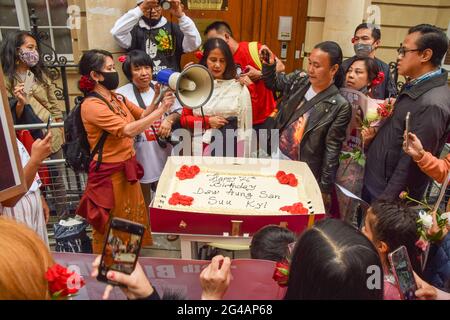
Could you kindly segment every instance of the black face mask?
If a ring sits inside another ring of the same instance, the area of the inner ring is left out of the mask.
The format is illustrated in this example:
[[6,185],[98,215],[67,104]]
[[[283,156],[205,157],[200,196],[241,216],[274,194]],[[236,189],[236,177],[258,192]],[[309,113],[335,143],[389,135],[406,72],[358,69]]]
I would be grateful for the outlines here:
[[119,76],[118,72],[99,72],[103,75],[104,79],[103,81],[99,81],[99,83],[109,90],[116,90],[119,84]]
[[162,19],[162,15],[159,19],[151,19],[144,16],[143,18],[142,16],[142,18],[146,24],[152,27],[156,26],[161,20]]

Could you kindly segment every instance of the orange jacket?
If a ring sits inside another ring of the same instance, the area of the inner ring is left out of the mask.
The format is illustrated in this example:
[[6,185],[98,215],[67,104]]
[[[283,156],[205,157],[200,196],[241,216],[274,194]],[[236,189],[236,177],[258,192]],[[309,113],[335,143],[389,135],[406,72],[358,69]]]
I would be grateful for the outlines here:
[[450,154],[448,154],[446,158],[442,159],[435,158],[430,152],[426,152],[420,161],[417,162],[420,169],[426,174],[438,182],[443,183],[449,172],[450,168]]

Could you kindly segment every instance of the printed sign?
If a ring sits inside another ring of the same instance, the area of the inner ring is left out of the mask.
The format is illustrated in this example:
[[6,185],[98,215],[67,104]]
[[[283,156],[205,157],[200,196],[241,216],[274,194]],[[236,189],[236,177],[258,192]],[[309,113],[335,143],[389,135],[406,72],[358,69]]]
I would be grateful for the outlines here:
[[189,9],[190,10],[206,10],[223,11],[227,11],[228,9],[228,0],[182,0],[183,5]]
[[[209,261],[151,258],[140,258],[139,261],[151,283],[161,296],[168,292],[179,294],[187,300],[198,300],[201,296],[201,289],[199,277],[202,270],[210,263]],[[275,267],[275,262],[261,260],[239,259],[232,261],[231,271],[232,279],[224,300],[280,300],[284,295],[285,291],[272,278]],[[64,253],[53,253],[53,257],[58,263],[78,272],[82,275],[86,283],[74,300],[101,300],[106,284],[99,282],[90,276],[95,255]],[[127,300],[120,288],[115,288],[110,296],[110,300]]]

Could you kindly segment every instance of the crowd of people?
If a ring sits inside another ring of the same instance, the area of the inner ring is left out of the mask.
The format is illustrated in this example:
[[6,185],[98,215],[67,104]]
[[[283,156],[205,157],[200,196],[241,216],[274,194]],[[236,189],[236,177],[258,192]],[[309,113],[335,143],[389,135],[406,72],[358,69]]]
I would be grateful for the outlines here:
[[[422,199],[431,178],[443,183],[448,178],[450,158],[438,159],[450,132],[450,94],[447,71],[441,67],[450,40],[440,28],[426,24],[411,27],[397,52],[397,72],[407,80],[399,92],[387,64],[375,56],[381,41],[381,31],[378,27],[364,23],[356,27],[353,39],[355,55],[345,61],[340,45],[332,40],[316,44],[307,59],[307,69],[286,73],[284,64],[267,46],[257,42],[238,42],[228,23],[218,20],[207,27],[198,63],[208,69],[214,81],[212,97],[201,109],[185,108],[172,91],[164,91],[154,80],[159,71],[169,68],[181,72],[181,55],[199,50],[201,38],[195,24],[184,12],[179,0],[171,1],[170,13],[178,19],[178,25],[165,19],[159,0],[139,0],[137,5],[118,20],[111,31],[114,40],[127,51],[119,63],[129,83],[119,88],[120,81],[113,55],[108,51],[97,49],[86,51],[79,61],[80,89],[84,95],[81,106],[81,119],[91,154],[87,185],[77,210],[93,227],[93,249],[96,254],[102,253],[110,220],[117,217],[143,224],[146,228],[143,245],[152,245],[148,208],[168,157],[174,155],[171,138],[177,128],[187,129],[202,128],[201,139],[192,139],[204,156],[223,155],[212,147],[214,131],[235,130],[233,157],[266,157],[307,163],[319,185],[328,218],[298,235],[282,227],[268,226],[255,234],[251,246],[251,258],[290,263],[285,299],[401,299],[401,293],[387,256],[400,247],[406,247],[416,279],[418,299],[450,299],[450,222],[438,226],[435,215],[432,229],[440,235],[430,244],[426,262],[419,244],[418,211],[399,197],[406,190],[409,198]],[[57,128],[44,135],[38,130],[31,132],[35,141],[28,151],[18,139],[18,143],[28,189],[27,194],[0,203],[0,214],[25,224],[35,231],[0,217],[0,299],[48,299],[48,285],[37,276],[54,264],[48,249],[47,225],[49,210],[40,191],[39,167],[45,158],[63,159],[64,130]],[[8,33],[1,46],[0,57],[7,84],[11,111],[16,124],[29,123],[30,119],[64,121],[63,114],[57,103],[34,36],[26,31]],[[371,206],[366,212],[359,206],[353,210],[339,206],[336,184],[347,172],[340,159],[350,126],[355,121],[360,127],[357,132],[366,161],[355,173],[360,184],[355,193]],[[222,299],[230,284],[232,260],[217,255],[199,276],[205,299]],[[109,271],[107,278],[123,284],[128,299],[161,299],[138,263],[132,275]],[[364,117],[341,93],[342,88],[351,89],[371,100],[393,106],[390,114],[377,125],[364,126]],[[382,270],[382,285],[374,289],[367,286],[367,269],[374,266]],[[264,148],[261,136],[274,129],[279,131],[274,148]],[[31,92],[24,93],[24,77],[29,70],[35,75]],[[97,275],[100,262],[98,257],[93,265],[93,277]],[[16,264],[27,267],[26,272],[10,268]],[[411,117],[407,128],[405,120],[408,113]],[[108,297],[111,287],[107,286],[104,297]],[[66,208],[57,208],[58,215]]]

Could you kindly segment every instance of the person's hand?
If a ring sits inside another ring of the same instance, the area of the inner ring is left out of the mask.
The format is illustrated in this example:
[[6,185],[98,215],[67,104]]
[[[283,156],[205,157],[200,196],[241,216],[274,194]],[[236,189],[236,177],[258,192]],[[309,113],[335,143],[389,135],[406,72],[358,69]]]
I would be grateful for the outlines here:
[[373,127],[368,127],[370,128],[363,128],[361,131],[361,135],[363,142],[364,146],[367,148],[374,139],[375,138],[377,133],[377,129]]
[[259,51],[259,53],[260,59],[263,64],[267,64],[264,57],[263,50],[267,50],[269,54],[269,65],[273,65],[275,62],[275,56],[271,50],[265,45],[262,45]]
[[248,86],[254,83],[252,81],[248,76],[241,75],[238,79],[237,81],[243,86]]
[[331,207],[331,194],[327,193],[322,193],[322,198],[324,203],[325,211],[328,212],[330,211]]
[[[121,287],[121,289],[127,297],[127,298],[131,300],[144,299],[148,297],[153,294],[154,290],[148,279],[145,274],[140,264],[137,262],[135,269],[131,275],[129,275],[115,271],[108,271],[107,278],[112,281],[116,282],[125,286],[125,288]],[[92,270],[91,275],[94,279],[98,276],[98,272],[101,260],[101,256],[98,256],[92,264]],[[110,294],[114,287],[111,285],[107,285],[104,292],[103,297],[104,301],[108,299]]]
[[425,152],[423,148],[422,144],[420,140],[417,136],[412,133],[408,133],[408,137],[404,137],[403,149],[405,153],[412,157],[414,161],[420,161],[423,157]]
[[228,124],[228,121],[224,118],[220,116],[211,116],[213,117],[209,117],[209,124],[212,129],[218,129]]
[[146,12],[155,7],[159,6],[159,4],[158,0],[145,0],[138,6],[141,8],[142,12]]
[[262,72],[252,66],[248,65],[245,70],[246,71],[247,71],[246,73],[242,73],[241,76],[242,77],[248,77],[251,81],[255,82],[261,79],[262,75]]
[[42,195],[41,197],[41,201],[43,209],[44,216],[45,218],[45,224],[47,224],[49,220],[50,212],[49,206],[48,205],[44,197]]
[[45,137],[43,140],[39,139],[36,140],[32,145],[30,160],[39,165],[47,158],[49,157],[52,152],[51,149],[52,135],[50,131]]
[[418,290],[416,290],[415,295],[419,300],[436,300],[437,296],[437,292],[436,288],[427,283],[423,280],[414,272],[414,275]]
[[161,103],[160,110],[161,108],[162,113],[164,113],[168,112],[175,102],[175,96],[172,91],[167,91],[164,95],[164,97]]
[[24,84],[22,83],[20,84],[18,84],[14,89],[13,93],[15,98],[17,99],[18,107],[22,107],[26,105],[27,103],[27,98],[25,92],[23,91],[24,89]]
[[170,136],[172,128],[173,122],[172,120],[166,118],[166,119],[163,120],[157,134],[159,136],[163,138],[166,138]]
[[171,4],[171,6],[170,13],[175,16],[175,17],[180,18],[184,15],[183,6],[180,0],[168,0]]
[[210,264],[201,272],[200,277],[200,281],[202,289],[202,300],[218,300],[222,299],[226,292],[229,286],[231,279],[231,262],[230,258],[219,255],[213,258]]

